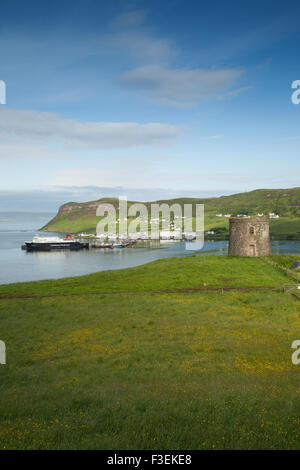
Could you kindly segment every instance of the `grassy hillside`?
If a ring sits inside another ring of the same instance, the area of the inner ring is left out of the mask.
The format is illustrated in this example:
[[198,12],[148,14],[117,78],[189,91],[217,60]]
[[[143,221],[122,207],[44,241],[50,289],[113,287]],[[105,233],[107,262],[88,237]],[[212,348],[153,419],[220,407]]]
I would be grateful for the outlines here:
[[[295,188],[291,189],[271,190],[258,190],[250,192],[215,198],[198,199],[194,198],[183,198],[179,199],[155,201],[155,202],[172,204],[178,203],[182,206],[188,203],[200,203],[205,205],[205,230],[210,230],[214,229],[217,233],[214,237],[224,239],[228,237],[228,220],[224,218],[219,218],[215,216],[218,212],[224,214],[229,213],[233,215],[241,214],[255,215],[260,212],[266,214],[273,212],[280,215],[280,219],[271,220],[271,236],[276,239],[300,239],[300,188]],[[105,198],[97,201],[93,201],[85,203],[77,203],[73,202],[65,204],[61,207],[58,214],[42,229],[46,231],[66,232],[77,233],[82,232],[95,233],[97,222],[101,219],[95,216],[97,207],[100,202],[108,202],[113,204],[118,210],[118,199],[114,198]],[[150,213],[150,209],[151,201],[146,204]],[[128,207],[135,202],[128,201]]]
[[[281,285],[293,283],[285,274],[261,259],[243,259],[212,257],[191,257],[156,261],[147,265],[126,270],[106,272],[70,279],[0,286],[1,338],[7,345],[7,364],[0,367],[1,394],[0,409],[0,448],[13,449],[252,449],[297,449],[299,445],[299,367],[291,363],[291,345],[299,330],[299,301],[293,295],[280,291]],[[232,291],[217,292],[189,290],[206,287],[235,287]],[[257,290],[242,290],[247,286],[257,286]],[[286,264],[282,255],[278,263]],[[287,265],[295,258],[289,257]]]

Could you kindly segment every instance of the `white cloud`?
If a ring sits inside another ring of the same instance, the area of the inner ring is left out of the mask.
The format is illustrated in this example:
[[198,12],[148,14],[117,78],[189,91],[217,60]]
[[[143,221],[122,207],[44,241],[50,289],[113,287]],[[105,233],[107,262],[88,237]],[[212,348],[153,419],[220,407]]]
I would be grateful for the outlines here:
[[70,119],[66,119],[52,113],[40,112],[29,110],[17,110],[4,108],[0,112],[0,150],[2,145],[13,144],[19,139],[35,140],[44,144],[49,141],[56,144],[63,143],[66,148],[71,150],[84,149],[124,149],[147,145],[166,145],[171,143],[180,133],[180,127],[174,125],[162,123],[153,123],[141,124],[134,122],[82,122]]
[[[144,92],[151,98],[155,100],[169,105],[182,106],[192,106],[198,101],[221,98],[226,92],[242,74],[244,70],[237,68],[229,68],[216,70],[194,69],[172,69],[166,66],[158,65],[149,65],[132,70],[125,73],[118,80],[123,86]],[[229,91],[232,95],[238,91]]]

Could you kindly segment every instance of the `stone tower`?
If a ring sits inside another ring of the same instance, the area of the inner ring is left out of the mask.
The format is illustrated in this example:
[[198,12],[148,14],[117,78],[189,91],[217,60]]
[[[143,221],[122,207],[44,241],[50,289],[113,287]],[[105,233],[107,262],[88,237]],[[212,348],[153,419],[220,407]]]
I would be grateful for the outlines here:
[[228,255],[235,256],[253,257],[262,256],[270,255],[269,219],[261,217],[242,218],[235,217],[231,217],[229,220],[229,244]]

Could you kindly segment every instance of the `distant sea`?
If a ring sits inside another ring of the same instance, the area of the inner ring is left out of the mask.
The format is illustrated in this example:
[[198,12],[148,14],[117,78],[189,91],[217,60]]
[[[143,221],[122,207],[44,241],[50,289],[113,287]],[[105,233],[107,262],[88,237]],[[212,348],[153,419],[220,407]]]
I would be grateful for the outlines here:
[[[27,253],[20,248],[25,241],[31,240],[41,227],[47,223],[55,214],[51,213],[34,213],[0,212],[0,284],[48,279],[56,279],[64,277],[77,276],[105,270],[126,268],[141,265],[157,259],[175,256],[190,256],[196,252],[185,250],[185,242],[167,243],[161,244],[160,248],[152,248],[148,246],[138,246],[131,248],[108,250],[96,250],[73,252],[68,251]],[[217,241],[215,242],[205,242],[203,249],[195,253],[199,255],[223,255],[227,254],[228,241]],[[300,259],[300,241],[277,241],[271,243],[272,253],[299,253]],[[53,233],[48,235],[57,235]]]
[[50,212],[0,212],[0,231],[3,232],[7,231],[36,230],[43,226],[57,214]]

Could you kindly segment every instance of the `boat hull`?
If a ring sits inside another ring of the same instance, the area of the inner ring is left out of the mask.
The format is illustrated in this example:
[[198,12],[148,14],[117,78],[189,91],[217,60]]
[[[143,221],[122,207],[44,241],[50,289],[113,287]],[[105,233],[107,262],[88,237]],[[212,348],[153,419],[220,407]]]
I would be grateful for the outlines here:
[[25,245],[25,249],[28,251],[43,251],[66,250],[77,251],[83,249],[89,249],[89,243],[77,242],[71,241],[69,242],[46,242],[42,243],[36,242],[26,242]]

